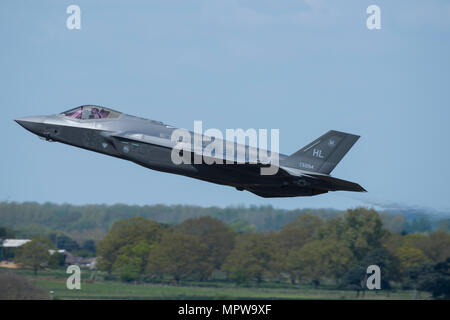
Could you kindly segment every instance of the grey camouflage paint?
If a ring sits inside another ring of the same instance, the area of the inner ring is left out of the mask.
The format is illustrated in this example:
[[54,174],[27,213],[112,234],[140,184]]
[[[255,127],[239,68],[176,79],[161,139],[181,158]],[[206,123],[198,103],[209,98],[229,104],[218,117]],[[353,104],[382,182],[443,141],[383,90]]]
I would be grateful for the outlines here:
[[[117,118],[93,119],[76,119],[60,114],[45,116],[27,117],[14,120],[31,132],[50,141],[54,141],[123,159],[128,160],[150,169],[182,175],[218,184],[234,187],[238,190],[246,190],[262,197],[282,197],[311,196],[339,190],[362,192],[367,191],[356,183],[335,178],[329,175],[333,169],[358,139],[359,136],[337,131],[330,131],[304,147],[290,156],[279,154],[279,171],[274,175],[260,175],[260,168],[265,164],[257,163],[209,164],[174,164],[171,159],[171,152],[175,145],[171,138],[171,134],[175,128],[158,121],[150,120],[121,113]],[[258,152],[258,149],[245,146],[246,152]]]

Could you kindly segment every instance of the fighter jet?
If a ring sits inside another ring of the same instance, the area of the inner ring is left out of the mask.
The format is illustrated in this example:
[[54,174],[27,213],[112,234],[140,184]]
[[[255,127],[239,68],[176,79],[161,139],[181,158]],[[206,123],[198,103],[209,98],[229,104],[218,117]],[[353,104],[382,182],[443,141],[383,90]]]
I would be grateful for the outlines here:
[[[245,190],[262,197],[284,197],[311,196],[339,190],[361,192],[367,191],[356,183],[332,177],[330,173],[359,138],[360,136],[332,130],[326,133],[291,155],[266,153],[278,157],[276,174],[266,175],[261,174],[261,169],[273,165],[259,160],[251,161],[249,155],[262,152],[259,148],[231,142],[233,146],[245,149],[245,157],[239,162],[235,154],[231,159],[225,151],[212,154],[213,164],[204,157],[199,161],[175,163],[172,156],[174,151],[179,152],[180,146],[179,141],[174,141],[173,134],[176,128],[162,122],[129,115],[105,107],[93,105],[84,105],[55,115],[27,117],[14,120],[29,131],[49,141],[54,141],[123,159],[128,160],[147,168],[169,173],[177,174],[214,183],[233,187],[240,191]],[[207,145],[202,142],[200,149],[193,147],[184,154],[185,149],[181,149],[181,156],[198,157]],[[224,138],[221,142],[226,146],[231,143]],[[196,133],[189,132],[195,137]]]

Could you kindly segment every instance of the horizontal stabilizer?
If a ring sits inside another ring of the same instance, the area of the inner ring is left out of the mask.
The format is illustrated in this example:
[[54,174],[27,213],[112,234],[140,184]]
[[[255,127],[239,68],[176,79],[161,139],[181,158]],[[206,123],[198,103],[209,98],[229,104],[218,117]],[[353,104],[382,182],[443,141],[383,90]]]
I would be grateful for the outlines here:
[[321,175],[309,174],[305,176],[309,176],[329,183],[331,188],[331,190],[338,191],[340,190],[345,191],[363,192],[367,192],[364,188],[357,183],[341,179],[336,178],[328,175]]
[[315,179],[320,180],[325,183],[323,185],[327,187],[331,191],[338,191],[340,190],[345,191],[364,192],[368,192],[358,184],[353,182],[336,178],[329,175],[309,172],[298,169],[281,166],[280,169],[291,176],[302,177],[309,179]]

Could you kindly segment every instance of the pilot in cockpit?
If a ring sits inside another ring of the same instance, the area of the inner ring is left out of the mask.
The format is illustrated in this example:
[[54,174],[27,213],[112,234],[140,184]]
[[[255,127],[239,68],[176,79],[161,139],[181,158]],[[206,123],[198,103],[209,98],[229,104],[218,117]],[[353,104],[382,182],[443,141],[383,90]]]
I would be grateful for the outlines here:
[[102,117],[99,112],[98,108],[95,107],[91,109],[91,114],[89,115],[89,119],[98,119],[102,118]]

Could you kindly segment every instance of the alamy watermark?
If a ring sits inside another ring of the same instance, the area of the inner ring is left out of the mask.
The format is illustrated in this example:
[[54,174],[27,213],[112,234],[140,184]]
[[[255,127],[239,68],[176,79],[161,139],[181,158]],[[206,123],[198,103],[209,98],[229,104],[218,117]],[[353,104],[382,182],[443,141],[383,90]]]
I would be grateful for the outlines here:
[[69,265],[66,271],[67,274],[72,274],[67,278],[66,285],[67,289],[71,290],[75,289],[80,290],[81,288],[81,270],[79,266],[75,265]]
[[66,19],[66,27],[70,30],[77,29],[77,30],[81,29],[81,10],[79,6],[77,5],[71,5],[67,7],[66,12],[66,13],[71,15]]
[[381,29],[381,10],[379,6],[375,5],[371,5],[367,7],[366,12],[366,13],[371,15],[366,19],[366,25],[369,30],[377,30]]
[[379,266],[377,265],[369,265],[366,272],[369,276],[369,274],[371,275],[367,278],[366,285],[369,290],[373,290],[375,289],[380,290],[381,288],[381,271]]
[[174,164],[205,164],[209,165],[216,164],[258,164],[262,165],[260,169],[261,175],[274,175],[278,172],[279,164],[279,129],[270,129],[270,151],[268,151],[268,141],[269,137],[267,129],[255,129],[251,128],[244,131],[243,129],[226,129],[225,137],[219,129],[211,128],[203,132],[203,126],[202,121],[194,121],[194,132],[192,133],[185,129],[177,129],[172,132],[171,139],[175,144],[171,154],[171,159]]
[[[71,15],[66,19],[66,27],[70,30],[81,30],[81,10],[79,6],[72,4],[66,8],[66,13]],[[370,14],[369,15],[366,21],[366,25],[369,30],[377,30],[381,29],[381,8],[377,5],[369,5],[366,10],[366,14]]]

